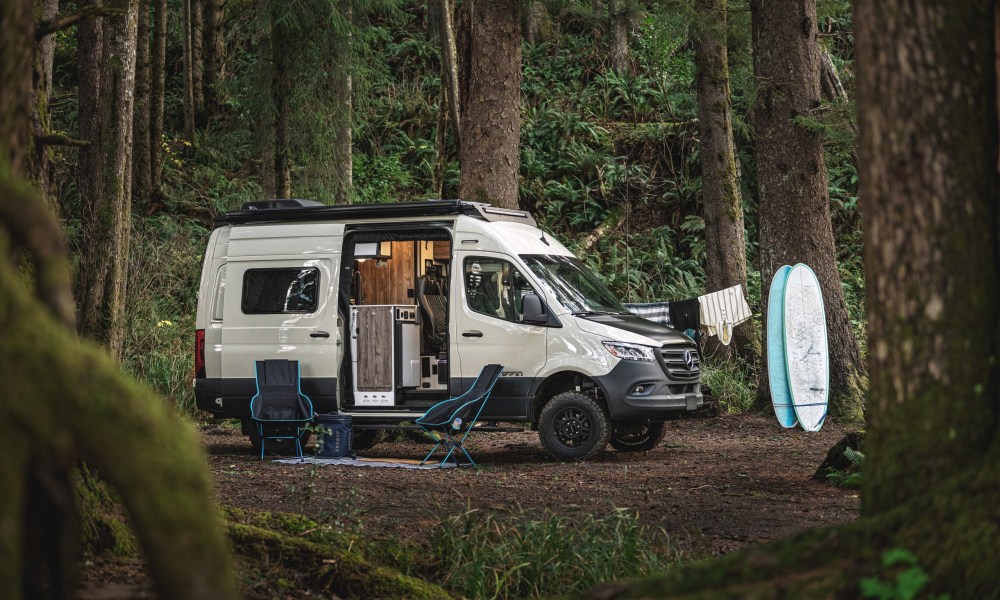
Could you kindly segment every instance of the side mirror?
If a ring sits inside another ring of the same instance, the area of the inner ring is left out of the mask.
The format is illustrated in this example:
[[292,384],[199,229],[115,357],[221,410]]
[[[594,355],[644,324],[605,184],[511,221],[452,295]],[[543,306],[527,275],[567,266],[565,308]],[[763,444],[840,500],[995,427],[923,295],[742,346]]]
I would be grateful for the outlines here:
[[535,324],[548,324],[548,316],[545,310],[543,303],[538,295],[529,293],[522,298],[521,313],[521,322]]

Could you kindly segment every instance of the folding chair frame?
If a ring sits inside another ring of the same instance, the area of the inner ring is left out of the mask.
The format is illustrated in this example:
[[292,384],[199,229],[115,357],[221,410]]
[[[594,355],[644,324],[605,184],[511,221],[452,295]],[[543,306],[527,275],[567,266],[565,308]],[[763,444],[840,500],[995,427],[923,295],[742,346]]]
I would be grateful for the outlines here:
[[[254,416],[253,404],[260,396],[260,389],[258,367],[259,363],[255,362],[255,384],[258,392],[251,398],[251,419],[255,424],[259,433],[261,446],[260,459],[264,460],[266,444],[266,439],[294,439],[297,459],[304,460],[304,454],[301,443],[301,436],[307,426],[312,422],[314,415],[313,405],[311,399],[301,391],[301,379],[300,364],[296,361],[289,361],[295,364],[296,372],[296,389],[299,396],[304,399],[309,411],[307,419],[283,420],[259,419]],[[270,425],[279,424],[295,424],[295,435],[265,435],[265,424]]]
[[[457,454],[454,461],[457,466],[478,466],[464,447],[464,443],[469,434],[473,431],[480,415],[489,397],[499,378],[499,373],[496,380],[481,394],[457,407],[451,414],[449,421],[431,424],[418,423],[427,434],[436,439],[437,443],[421,462],[421,465],[425,464],[440,447],[444,446],[448,451],[440,463],[443,467],[458,448],[470,462],[460,463]],[[460,438],[456,438],[455,432],[461,432],[463,430],[448,426],[453,422],[454,415],[470,404],[482,401],[479,409]],[[431,407],[428,412],[440,404],[453,401],[455,399],[448,399]],[[478,382],[478,378],[469,389],[473,390]]]

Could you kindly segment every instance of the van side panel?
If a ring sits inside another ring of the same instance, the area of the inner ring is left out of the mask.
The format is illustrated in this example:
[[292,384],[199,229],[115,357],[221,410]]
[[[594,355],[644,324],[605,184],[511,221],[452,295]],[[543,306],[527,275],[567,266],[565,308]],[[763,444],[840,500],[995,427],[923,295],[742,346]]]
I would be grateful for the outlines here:
[[[254,365],[257,360],[289,358],[300,362],[303,392],[310,396],[317,412],[337,411],[337,378],[342,358],[343,335],[337,307],[337,298],[343,225],[326,223],[313,225],[260,225],[227,227],[226,244],[220,244],[222,233],[216,239],[216,255],[225,258],[205,267],[215,271],[203,273],[199,312],[206,320],[206,379],[195,381],[198,407],[223,417],[244,417],[249,415],[249,400],[256,392]],[[276,296],[277,306],[255,305],[262,293],[264,297]],[[294,290],[304,275],[309,283],[308,289]],[[290,277],[290,284],[281,284],[280,277]],[[223,302],[221,313],[216,305],[217,300]],[[225,276],[221,286],[220,273]]]

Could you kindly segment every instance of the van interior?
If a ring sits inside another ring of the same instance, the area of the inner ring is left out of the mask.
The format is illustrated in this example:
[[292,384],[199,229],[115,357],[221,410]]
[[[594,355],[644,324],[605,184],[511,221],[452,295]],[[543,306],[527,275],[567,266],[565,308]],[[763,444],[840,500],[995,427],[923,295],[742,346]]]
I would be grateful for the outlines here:
[[344,275],[351,275],[341,279],[341,311],[347,325],[346,354],[341,374],[343,407],[358,412],[383,410],[391,406],[399,410],[422,411],[434,403],[449,397],[449,343],[448,324],[452,245],[449,230],[442,228],[429,228],[425,225],[408,231],[405,227],[390,230],[357,230],[346,235],[344,247]]

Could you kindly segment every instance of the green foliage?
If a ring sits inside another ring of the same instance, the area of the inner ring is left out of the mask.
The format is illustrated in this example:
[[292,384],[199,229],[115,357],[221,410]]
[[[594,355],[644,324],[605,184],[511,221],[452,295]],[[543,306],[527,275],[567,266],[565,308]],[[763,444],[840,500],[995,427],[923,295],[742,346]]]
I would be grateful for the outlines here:
[[741,359],[733,361],[713,361],[710,357],[702,364],[701,378],[705,391],[718,401],[720,409],[731,414],[739,414],[749,411],[752,407],[756,398],[757,381],[754,367]]
[[[911,553],[905,550],[897,548],[886,551],[882,556],[882,567],[888,570],[896,572],[895,580],[887,581],[874,577],[865,578],[860,581],[860,590],[863,598],[875,598],[879,600],[913,600],[920,597],[932,597],[920,593],[931,579],[919,565],[916,557]],[[948,600],[949,596],[945,595],[933,596],[934,600]]]
[[662,570],[679,562],[678,553],[671,540],[662,532],[655,532],[640,524],[638,515],[623,509],[601,516],[586,515],[577,518],[548,514],[538,518],[516,513],[502,517],[470,510],[441,520],[431,533],[430,551],[436,564],[434,568],[443,586],[471,598],[534,598],[558,594],[563,595],[589,588],[598,583],[640,576]]
[[844,455],[850,466],[844,470],[839,470],[833,469],[826,474],[827,482],[838,487],[856,489],[860,489],[862,482],[862,470],[866,456],[861,451],[848,447],[844,448]]
[[196,297],[201,269],[201,261],[208,232],[195,221],[160,215],[139,223],[133,234],[133,249],[130,262],[129,301],[126,309],[127,331],[123,365],[126,370],[158,391],[187,413],[195,411],[192,387]]

